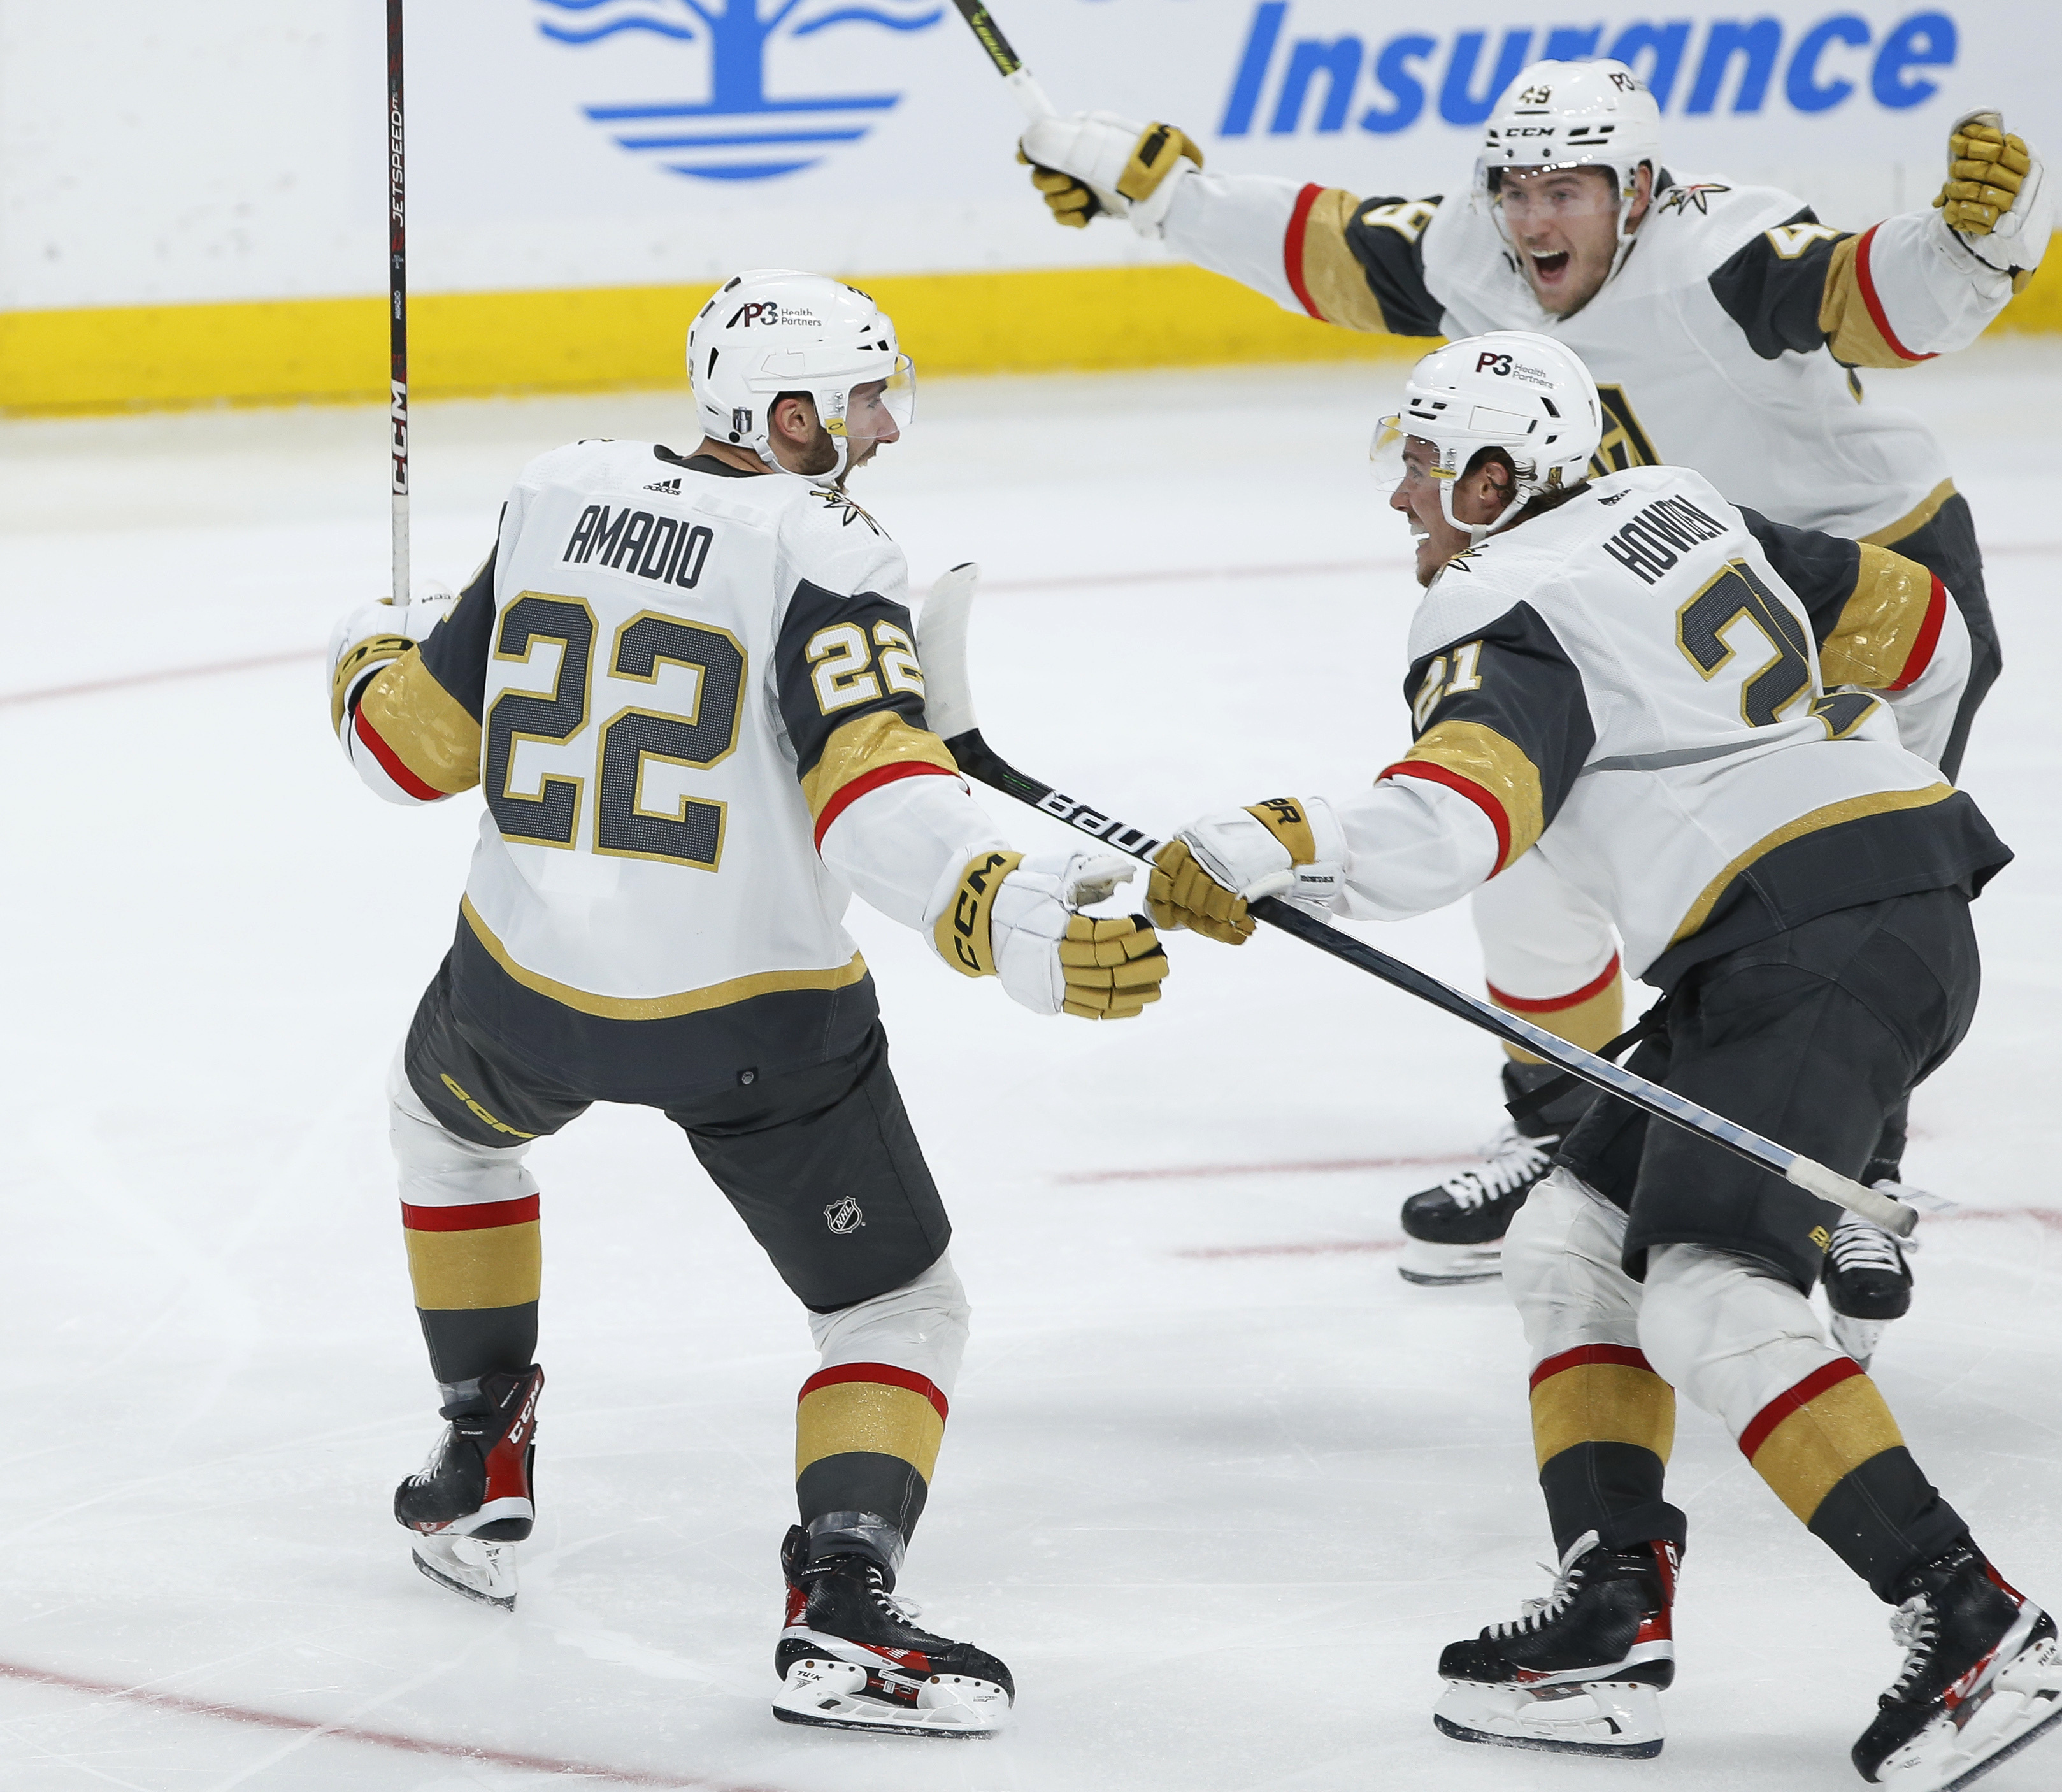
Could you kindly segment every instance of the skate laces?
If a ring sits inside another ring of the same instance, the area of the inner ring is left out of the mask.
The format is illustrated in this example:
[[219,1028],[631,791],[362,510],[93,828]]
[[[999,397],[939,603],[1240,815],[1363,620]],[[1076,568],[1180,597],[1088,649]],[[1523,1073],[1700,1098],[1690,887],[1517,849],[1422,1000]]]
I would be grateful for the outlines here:
[[1887,1230],[1856,1215],[1845,1216],[1834,1231],[1828,1252],[1834,1268],[1843,1273],[1877,1269],[1896,1277],[1904,1274],[1905,1265],[1897,1241]]
[[1893,1641],[1907,1650],[1905,1662],[1883,1698],[1885,1701],[1901,1700],[1930,1663],[1938,1641],[1938,1618],[1929,1596],[1920,1593],[1905,1601],[1892,1614],[1889,1622]]
[[1580,1559],[1600,1542],[1598,1533],[1591,1530],[1575,1541],[1559,1566],[1541,1562],[1542,1570],[1555,1577],[1554,1585],[1546,1595],[1523,1600],[1519,1618],[1494,1624],[1489,1634],[1497,1639],[1534,1633],[1563,1614],[1580,1590],[1585,1573]]
[[867,1570],[869,1594],[877,1608],[895,1622],[913,1627],[922,1610],[920,1602],[890,1594],[884,1585],[880,1570],[870,1565]]
[[1463,1210],[1471,1210],[1485,1201],[1502,1197],[1548,1167],[1551,1149],[1558,1144],[1558,1135],[1536,1139],[1521,1133],[1513,1124],[1507,1123],[1480,1147],[1478,1153],[1484,1161],[1480,1168],[1466,1171],[1446,1181],[1441,1186]]

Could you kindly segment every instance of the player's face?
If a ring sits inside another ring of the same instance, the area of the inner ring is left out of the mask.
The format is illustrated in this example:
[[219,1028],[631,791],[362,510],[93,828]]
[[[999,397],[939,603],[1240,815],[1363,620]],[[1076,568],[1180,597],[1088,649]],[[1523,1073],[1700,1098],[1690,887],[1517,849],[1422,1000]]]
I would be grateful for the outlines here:
[[1469,546],[1468,535],[1448,522],[1442,509],[1439,494],[1440,479],[1435,476],[1438,451],[1431,443],[1414,436],[1406,439],[1402,449],[1402,475],[1389,498],[1390,507],[1405,515],[1416,538],[1415,573],[1421,587],[1428,585],[1447,561]]
[[1593,299],[1611,273],[1617,248],[1618,195],[1614,176],[1604,169],[1582,168],[1556,170],[1504,170],[1496,197],[1507,239],[1518,256],[1522,272],[1543,310],[1554,316],[1569,316]]
[[885,401],[887,381],[873,381],[852,389],[847,402],[848,471],[856,470],[871,459],[881,447],[900,440],[901,427]]

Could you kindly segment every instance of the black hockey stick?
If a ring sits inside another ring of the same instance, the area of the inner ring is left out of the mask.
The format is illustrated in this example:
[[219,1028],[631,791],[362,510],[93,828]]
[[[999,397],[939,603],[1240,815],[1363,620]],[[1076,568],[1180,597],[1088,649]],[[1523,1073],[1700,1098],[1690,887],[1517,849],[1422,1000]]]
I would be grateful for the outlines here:
[[[1277,897],[1262,897],[1249,904],[1252,916],[1509,1044],[1555,1064],[1656,1118],[1699,1135],[1796,1185],[1904,1237],[1916,1227],[1917,1211],[1527,1021],[1447,984]],[[976,589],[977,567],[956,567],[935,586],[918,622],[918,654],[926,676],[926,714],[962,772],[1142,862],[1148,862],[1165,842],[1017,770],[990,749],[980,733],[966,668],[966,630]]]
[[403,90],[403,0],[387,0],[387,129],[390,201],[390,397],[391,519],[391,603],[406,606],[410,601],[408,377],[407,319],[405,145]]

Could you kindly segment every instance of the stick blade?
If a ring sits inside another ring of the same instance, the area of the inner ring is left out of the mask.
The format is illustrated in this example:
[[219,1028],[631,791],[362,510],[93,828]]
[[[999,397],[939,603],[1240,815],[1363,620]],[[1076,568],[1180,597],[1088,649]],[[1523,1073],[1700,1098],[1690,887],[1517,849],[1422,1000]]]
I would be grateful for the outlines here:
[[967,667],[967,631],[981,573],[977,563],[969,562],[951,568],[933,583],[917,622],[917,655],[926,680],[925,714],[930,731],[947,741],[977,728],[978,724]]

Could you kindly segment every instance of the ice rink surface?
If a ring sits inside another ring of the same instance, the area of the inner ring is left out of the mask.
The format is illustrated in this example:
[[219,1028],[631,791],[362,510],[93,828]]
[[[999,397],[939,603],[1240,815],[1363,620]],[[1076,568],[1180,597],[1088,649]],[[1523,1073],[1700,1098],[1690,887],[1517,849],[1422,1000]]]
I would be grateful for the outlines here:
[[[9,808],[0,1343],[0,1785],[14,1792],[530,1789],[564,1776],[711,1792],[1358,1792],[1369,1787],[1811,1790],[1858,1786],[1845,1754],[1899,1663],[1880,1607],[1779,1505],[1713,1422],[1685,1408],[1670,1481],[1693,1519],[1665,1755],[1624,1767],[1456,1745],[1430,1726],[1438,1650],[1546,1590],[1518,1330],[1497,1288],[1416,1289],[1394,1273],[1398,1201],[1444,1173],[1495,1125],[1494,1044],[1278,936],[1234,952],[1182,936],[1166,1004],[1121,1028],[1037,1019],[944,971],[915,937],[856,907],[909,1102],[953,1213],[976,1328],[932,1499],[904,1582],[933,1624],[1002,1654],[1022,1693],[1011,1735],[965,1746],[797,1732],[769,1717],[796,1387],[813,1364],[800,1313],[676,1135],[654,1113],[603,1108],[536,1150],[547,1236],[540,1522],[515,1615],[461,1603],[415,1575],[387,1502],[437,1429],[406,1280],[381,1108],[384,1065],[451,935],[478,798],[407,814],[360,788],[329,738],[319,649],[333,614],[385,587],[383,414],[326,410],[0,426],[0,764]],[[989,738],[1024,768],[1154,828],[1277,792],[1350,789],[1401,751],[1401,651],[1413,599],[1401,527],[1374,507],[1363,451],[1398,370],[1360,367],[927,387],[914,432],[857,491],[907,547],[918,583],[971,556],[992,581],[973,647]],[[2052,462],[2062,354],[2011,339],[1869,386],[1937,426],[1984,534],[2008,671],[1978,725],[1964,779],[2020,856],[1978,904],[1989,988],[1971,1040],[1918,1099],[1910,1177],[1964,1204],[1923,1229],[1916,1305],[1876,1364],[1910,1442],[2007,1574],[2039,1599],[2062,1602],[2062,1234],[2054,1071],[2062,959],[2061,743],[2048,676],[2062,653],[2062,531]],[[489,544],[500,495],[530,454],[583,435],[692,442],[680,396],[642,394],[424,407],[415,422],[417,575],[461,583]],[[1464,913],[1374,932],[1383,945],[1471,988],[1479,977]],[[1986,1792],[2032,1792],[2062,1778],[2062,1742],[2000,1768]],[[1060,844],[1061,829],[989,797],[1021,844]]]

